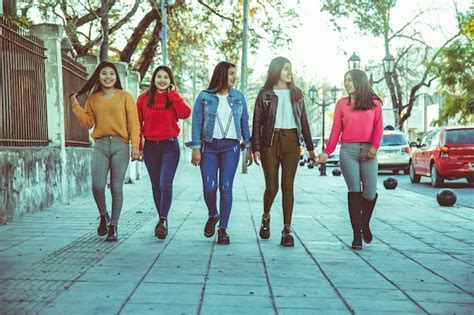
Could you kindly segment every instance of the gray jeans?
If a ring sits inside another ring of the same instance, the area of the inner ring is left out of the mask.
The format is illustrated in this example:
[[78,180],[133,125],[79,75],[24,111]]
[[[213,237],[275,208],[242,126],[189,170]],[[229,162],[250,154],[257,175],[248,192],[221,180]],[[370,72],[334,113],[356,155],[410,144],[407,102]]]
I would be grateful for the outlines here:
[[373,160],[365,160],[364,156],[371,146],[371,143],[342,143],[340,151],[340,164],[342,173],[348,188],[349,192],[363,192],[364,199],[371,200],[375,199],[377,187],[377,182],[378,164],[377,157]]
[[112,136],[107,136],[96,140],[94,148],[92,172],[92,185],[93,195],[101,216],[106,213],[106,208],[105,189],[107,181],[107,176],[110,169],[110,187],[112,198],[112,214],[110,223],[117,226],[123,202],[123,186],[125,174],[130,160],[130,151],[129,144],[123,142],[120,137]]

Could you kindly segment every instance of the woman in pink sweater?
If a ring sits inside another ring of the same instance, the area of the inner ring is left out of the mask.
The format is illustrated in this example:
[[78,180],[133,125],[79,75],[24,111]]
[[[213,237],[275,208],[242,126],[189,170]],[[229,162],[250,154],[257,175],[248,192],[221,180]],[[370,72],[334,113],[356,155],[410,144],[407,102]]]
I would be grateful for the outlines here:
[[374,93],[369,84],[366,74],[362,70],[354,69],[345,74],[344,81],[345,88],[349,96],[338,101],[336,105],[333,125],[328,144],[323,153],[318,156],[317,163],[326,163],[328,157],[334,150],[338,142],[341,141],[340,158],[341,170],[348,188],[348,205],[353,234],[352,249],[362,249],[362,237],[367,244],[373,240],[369,225],[370,220],[377,198],[376,192],[378,164],[376,157],[383,133],[382,111],[381,107],[382,103],[379,97]]

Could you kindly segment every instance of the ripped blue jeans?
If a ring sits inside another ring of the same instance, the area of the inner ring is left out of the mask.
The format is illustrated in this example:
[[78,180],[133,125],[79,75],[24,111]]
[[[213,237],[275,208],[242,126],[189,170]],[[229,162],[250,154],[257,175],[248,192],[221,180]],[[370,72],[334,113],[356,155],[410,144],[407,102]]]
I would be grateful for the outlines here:
[[203,184],[204,198],[209,212],[209,216],[214,216],[218,214],[217,209],[217,190],[219,187],[220,195],[220,216],[219,227],[223,228],[227,228],[228,223],[232,206],[232,195],[233,183],[240,156],[240,146],[238,140],[228,139],[213,139],[211,143],[205,142],[201,149],[202,153],[200,166]]

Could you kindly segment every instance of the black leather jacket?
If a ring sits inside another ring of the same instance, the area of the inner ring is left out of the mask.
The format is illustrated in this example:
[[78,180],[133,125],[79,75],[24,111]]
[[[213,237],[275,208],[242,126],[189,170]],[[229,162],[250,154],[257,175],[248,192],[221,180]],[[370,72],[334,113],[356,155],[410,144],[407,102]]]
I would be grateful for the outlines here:
[[[255,105],[253,117],[252,138],[252,151],[260,151],[262,146],[271,146],[273,141],[273,136],[278,102],[278,98],[272,89],[261,89],[257,97]],[[304,98],[302,98],[297,102],[292,104],[293,113],[297,127],[297,131],[299,138],[305,142],[307,150],[310,151],[314,150],[314,147],[307,117]]]

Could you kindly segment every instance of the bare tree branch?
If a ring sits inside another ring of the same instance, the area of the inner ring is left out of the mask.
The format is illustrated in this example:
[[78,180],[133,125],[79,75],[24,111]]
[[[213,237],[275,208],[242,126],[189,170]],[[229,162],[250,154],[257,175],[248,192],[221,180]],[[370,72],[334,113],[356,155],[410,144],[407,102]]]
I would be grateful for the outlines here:
[[[100,7],[96,9],[89,11],[89,13],[77,19],[77,24],[76,22],[77,27],[79,27],[83,25],[96,19],[100,14]],[[116,0],[109,0],[109,8],[112,8],[116,2]]]
[[421,12],[417,12],[419,13],[404,25],[397,31],[392,34],[393,35],[388,38],[389,41],[396,37],[399,37],[405,29],[406,28],[412,24],[415,20],[426,12],[428,11],[420,11]]
[[113,26],[110,28],[109,33],[113,33],[114,32],[120,28],[126,23],[130,20],[130,19],[136,12],[139,6],[140,0],[135,0],[135,3],[133,8],[129,11],[125,17],[124,17],[118,22]]
[[202,1],[203,0],[198,0],[198,3],[204,6],[205,7],[214,14],[218,16],[223,19],[230,21],[232,25],[234,28],[238,28],[238,27],[235,22],[233,18],[228,17],[221,14],[207,4]]

